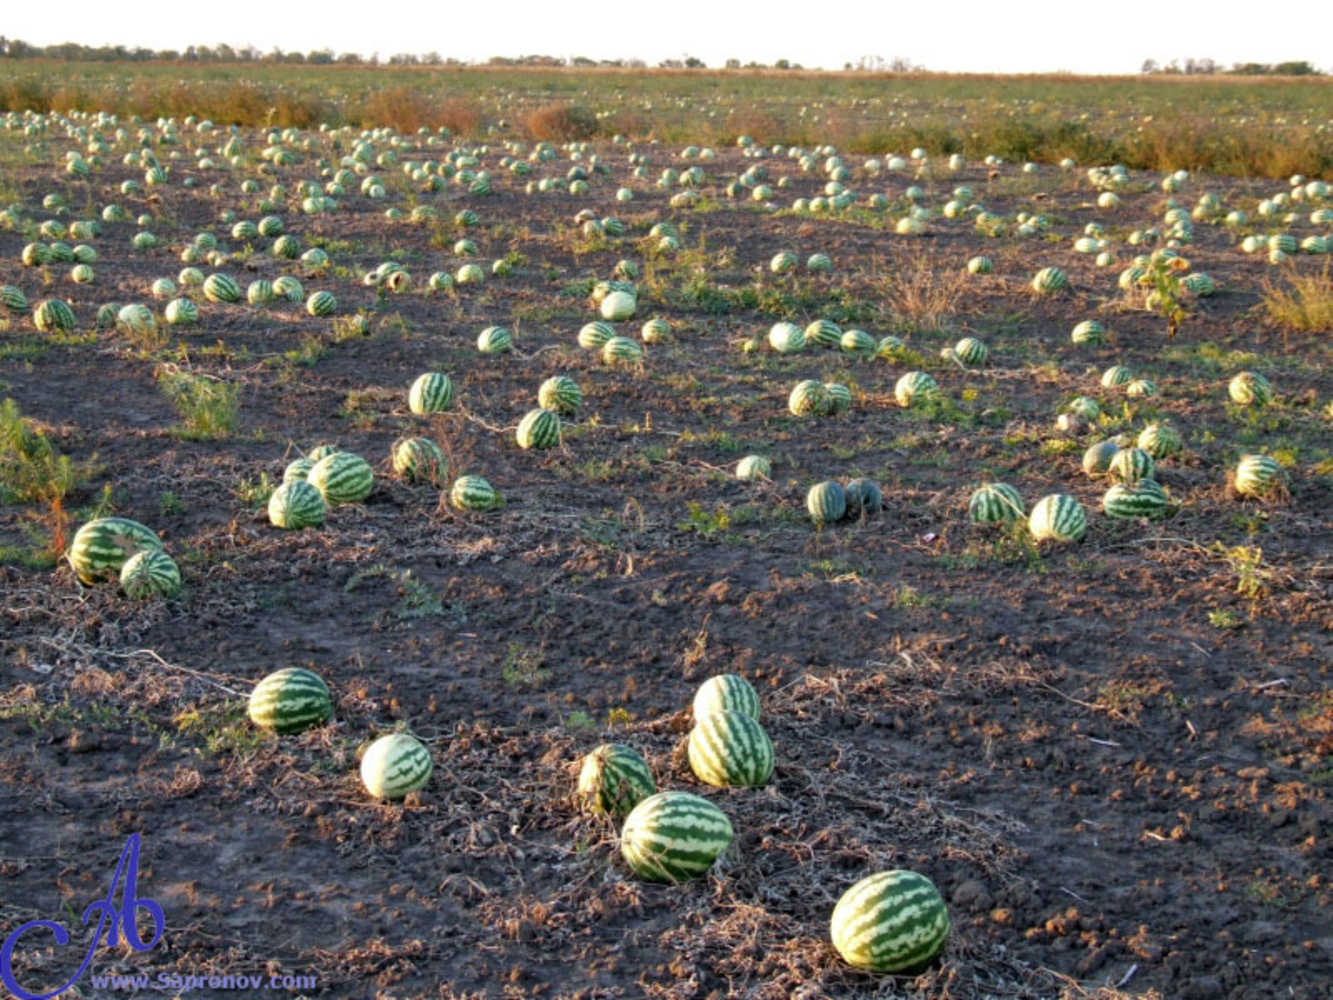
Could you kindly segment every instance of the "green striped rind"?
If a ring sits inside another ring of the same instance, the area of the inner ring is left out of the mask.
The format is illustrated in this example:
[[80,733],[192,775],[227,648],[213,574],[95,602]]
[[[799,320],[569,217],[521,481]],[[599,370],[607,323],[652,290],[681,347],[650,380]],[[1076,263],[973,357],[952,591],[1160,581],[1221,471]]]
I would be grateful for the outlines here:
[[372,796],[383,799],[397,800],[422,787],[429,781],[433,768],[432,760],[428,749],[414,737],[406,733],[395,733],[381,737],[372,743],[362,758],[360,772],[363,785]]
[[409,391],[409,407],[412,413],[420,415],[447,411],[454,397],[454,387],[449,377],[441,373],[426,373],[419,376],[414,382]]
[[1099,403],[1090,397],[1080,396],[1071,400],[1065,407],[1065,411],[1079,416],[1089,421],[1096,421],[1101,412]]
[[306,302],[306,310],[310,316],[320,317],[330,315],[337,309],[337,301],[333,294],[327,291],[318,291],[311,294]]
[[198,309],[194,302],[186,298],[176,298],[168,303],[164,311],[164,317],[167,323],[174,326],[192,325],[198,318]]
[[1062,494],[1053,494],[1040,499],[1033,508],[1029,518],[1029,528],[1033,536],[1039,540],[1073,541],[1082,537],[1086,530],[1086,514],[1077,500],[1071,496]]
[[827,481],[813,485],[808,492],[806,502],[807,510],[813,521],[818,525],[839,520],[845,516],[847,507],[845,492],[840,484],[832,481]]
[[287,483],[293,480],[306,480],[315,463],[310,457],[302,457],[294,460],[285,467],[283,475],[283,482]]
[[723,709],[707,713],[697,718],[688,740],[688,758],[694,774],[705,783],[718,786],[757,786],[767,782],[774,768],[774,756],[771,741],[762,727],[754,718],[742,712]]
[[1143,428],[1136,441],[1137,447],[1149,454],[1155,460],[1161,460],[1179,452],[1183,444],[1179,433],[1168,424],[1152,423]]
[[156,330],[156,321],[152,310],[147,306],[141,303],[131,303],[122,307],[117,314],[117,326],[124,331],[139,334],[145,334]]
[[969,260],[967,266],[968,272],[975,275],[988,274],[993,273],[993,263],[988,257],[982,256],[977,256]]
[[641,336],[644,343],[649,344],[655,344],[664,342],[669,339],[671,331],[669,323],[661,317],[654,317],[644,323],[641,329]]
[[813,273],[831,273],[833,266],[829,256],[822,253],[816,253],[809,257],[806,264],[807,270]]
[[18,315],[27,311],[28,305],[28,300],[22,291],[16,287],[8,285],[0,286],[0,305],[13,314]]
[[446,474],[447,463],[443,452],[434,441],[423,437],[411,437],[396,442],[392,451],[392,465],[395,473],[410,481],[423,482],[435,482]]
[[1125,387],[1126,394],[1133,398],[1144,398],[1157,395],[1158,387],[1152,379],[1144,377],[1131,380]]
[[48,299],[40,303],[33,312],[33,323],[39,331],[44,333],[69,332],[73,330],[76,322],[73,311],[67,303],[58,299]]
[[560,435],[560,419],[554,412],[543,408],[530,410],[521,420],[516,433],[517,444],[524,449],[545,449],[553,447],[559,443]]
[[304,294],[302,285],[296,278],[285,275],[274,280],[273,284],[275,295],[282,296],[287,302],[296,303],[301,301]]
[[477,350],[481,353],[487,355],[498,355],[508,352],[512,346],[512,337],[506,328],[499,326],[486,327],[479,335],[477,342]]
[[450,502],[458,510],[486,511],[496,505],[498,499],[494,490],[487,480],[482,477],[473,475],[464,475],[455,480],[450,493]]
[[271,303],[274,299],[274,294],[272,283],[263,279],[252,282],[248,287],[246,294],[247,301],[253,305],[265,305]]
[[1021,519],[1027,514],[1021,496],[1015,488],[1005,483],[989,483],[983,485],[972,494],[969,503],[969,519],[974,524],[989,524],[1014,521]]
[[338,452],[316,462],[306,480],[322,493],[327,504],[331,507],[342,504],[359,502],[367,498],[374,489],[374,477],[370,465],[359,456],[349,452]]
[[539,405],[544,409],[557,413],[574,414],[582,404],[583,396],[580,388],[574,380],[567,376],[554,376],[545,380],[539,388],[538,397]]
[[775,274],[781,274],[790,272],[796,269],[798,262],[796,254],[789,252],[780,252],[773,257],[770,262],[770,271]]
[[285,480],[270,496],[267,509],[270,523],[281,529],[295,530],[322,525],[325,521],[327,505],[324,496],[318,488],[302,478],[293,478]]
[[771,463],[766,457],[755,455],[749,455],[740,460],[736,466],[735,475],[737,479],[750,482],[763,478],[768,478],[771,474]]
[[864,331],[854,329],[845,331],[840,340],[840,347],[843,352],[857,358],[865,359],[874,358],[878,345],[874,338]]
[[1235,488],[1239,494],[1260,498],[1282,481],[1282,468],[1275,459],[1264,455],[1246,455],[1240,459],[1235,475]]
[[1104,513],[1109,517],[1123,519],[1142,517],[1153,519],[1162,518],[1170,509],[1170,500],[1162,488],[1154,479],[1143,479],[1133,484],[1117,483],[1111,487],[1103,497],[1102,506]]
[[621,853],[630,868],[641,877],[658,882],[679,882],[705,874],[731,843],[734,834],[730,821],[720,809],[705,799],[687,792],[667,791],[648,796],[634,808],[626,819],[621,834]]
[[844,960],[854,967],[868,971],[895,972],[912,970],[927,964],[942,951],[950,930],[950,920],[943,900],[932,881],[918,874],[903,869],[873,875],[859,881],[843,894],[833,912],[830,929],[833,944]]
[[614,329],[610,324],[600,321],[594,321],[583,325],[578,335],[578,341],[581,347],[588,349],[600,349],[616,335]]
[[1113,458],[1108,470],[1112,478],[1124,483],[1132,484],[1144,479],[1153,479],[1155,475],[1155,463],[1149,452],[1137,447],[1121,449]]
[[898,357],[905,349],[905,345],[901,338],[893,335],[887,335],[879,340],[876,357],[892,360]]
[[89,521],[81,527],[72,540],[66,557],[81,581],[91,584],[100,579],[116,577],[130,556],[144,549],[162,549],[162,544],[157,535],[144,525],[126,518],[112,517]]
[[1103,325],[1095,320],[1086,320],[1076,324],[1071,333],[1071,342],[1080,345],[1103,345],[1106,340],[1106,331]]
[[838,324],[828,319],[820,319],[812,322],[804,329],[805,341],[825,347],[836,348],[840,346],[842,335],[842,331]]
[[823,383],[824,392],[822,414],[835,415],[849,411],[851,407],[852,397],[850,389],[845,385],[838,383]]
[[987,359],[989,351],[986,345],[975,337],[964,337],[958,341],[954,348],[954,354],[962,364],[971,367],[983,364]]
[[780,354],[797,353],[804,350],[807,340],[804,330],[792,323],[783,321],[773,325],[769,331],[768,338],[771,347]]
[[120,571],[119,578],[123,592],[131,599],[143,599],[156,597],[169,598],[176,596],[181,591],[182,583],[179,568],[173,559],[161,549],[148,548],[137,552],[126,560]]
[[844,488],[848,516],[868,515],[878,513],[882,508],[883,497],[881,488],[878,483],[871,479],[862,477],[850,480]]
[[263,678],[254,688],[248,701],[248,715],[252,722],[260,728],[280,734],[293,734],[322,724],[333,715],[333,707],[329,689],[319,675],[305,668],[293,667],[276,671]]
[[1032,281],[1031,286],[1037,293],[1049,293],[1063,290],[1068,287],[1068,279],[1064,272],[1058,267],[1047,267],[1038,271]]
[[641,755],[632,748],[621,744],[603,744],[584,757],[577,785],[577,796],[587,809],[593,813],[624,817],[642,801],[656,792],[656,785],[650,768]]
[[613,322],[626,320],[632,317],[637,307],[636,297],[629,292],[617,290],[610,293],[600,302],[600,312],[603,319]]
[[826,389],[824,384],[816,380],[806,380],[797,384],[790,393],[788,402],[789,410],[793,415],[800,416],[816,415],[827,412]]
[[1090,446],[1085,452],[1082,459],[1082,468],[1088,476],[1095,477],[1109,473],[1112,462],[1121,449],[1114,440],[1106,440]]
[[705,715],[719,711],[730,711],[739,712],[757,721],[760,719],[761,710],[758,696],[752,685],[738,674],[722,674],[713,677],[704,682],[697,691],[692,704],[692,712],[696,721]]
[[335,445],[329,444],[325,444],[316,447],[309,452],[307,456],[312,462],[317,463],[331,455],[339,453],[340,449]]
[[1122,365],[1114,365],[1103,372],[1100,381],[1103,388],[1115,388],[1127,384],[1133,380],[1134,376],[1132,370]]
[[627,337],[614,336],[602,346],[602,360],[610,365],[619,362],[637,362],[641,360],[643,352],[638,343]]
[[938,392],[937,384],[933,378],[926,373],[915,371],[904,374],[895,384],[895,399],[901,407],[909,407],[917,400],[931,398]]
[[203,285],[203,291],[206,298],[210,301],[217,303],[234,303],[241,300],[241,290],[235,281],[228,275],[221,273],[216,273],[208,276]]
[[1231,399],[1238,404],[1262,406],[1271,401],[1273,392],[1270,384],[1265,377],[1257,373],[1240,372],[1230,381],[1228,389]]

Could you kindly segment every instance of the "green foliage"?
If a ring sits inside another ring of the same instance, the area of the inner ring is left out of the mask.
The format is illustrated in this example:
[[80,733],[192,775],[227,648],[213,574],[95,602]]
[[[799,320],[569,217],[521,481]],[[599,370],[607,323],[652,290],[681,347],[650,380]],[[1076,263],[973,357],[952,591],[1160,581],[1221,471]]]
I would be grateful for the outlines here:
[[186,440],[214,440],[231,436],[235,429],[239,408],[240,385],[201,375],[193,375],[170,369],[163,369],[159,374],[159,384],[163,392],[176,408],[183,424],[173,432]]

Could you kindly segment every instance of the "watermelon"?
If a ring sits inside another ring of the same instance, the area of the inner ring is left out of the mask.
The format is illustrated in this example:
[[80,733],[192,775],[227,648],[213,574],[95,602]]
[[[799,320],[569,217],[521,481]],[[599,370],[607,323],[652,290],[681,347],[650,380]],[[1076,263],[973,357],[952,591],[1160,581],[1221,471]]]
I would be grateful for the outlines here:
[[1054,293],[1068,288],[1068,279],[1064,272],[1058,267],[1047,267],[1038,271],[1034,277],[1031,284],[1032,289],[1039,294]]
[[334,454],[339,453],[340,449],[335,445],[329,444],[325,444],[316,447],[309,452],[307,456],[312,462],[317,463],[327,457]]
[[778,322],[770,330],[768,336],[769,343],[775,351],[782,354],[797,353],[804,350],[806,346],[806,339],[805,332],[799,327],[789,322]]
[[752,786],[765,784],[773,772],[774,756],[771,741],[759,723],[744,712],[721,709],[708,712],[697,718],[688,740],[688,757],[694,775],[706,783],[719,786]]
[[850,409],[852,400],[850,389],[844,385],[837,383],[823,383],[823,403],[820,413],[830,415],[834,415],[846,412]]
[[248,715],[252,722],[260,728],[280,734],[290,734],[300,732],[322,724],[333,715],[333,707],[329,689],[319,675],[305,668],[289,667],[270,673],[255,686],[249,698]]
[[349,452],[338,452],[316,461],[306,480],[321,492],[328,506],[332,507],[348,503],[356,503],[365,500],[374,489],[374,477],[370,466],[359,456]]
[[603,744],[584,757],[580,771],[576,794],[590,812],[623,817],[642,801],[656,792],[656,786],[650,767],[637,751],[622,744]]
[[447,473],[447,463],[443,452],[434,441],[423,437],[412,437],[397,441],[392,450],[392,464],[394,471],[408,481],[421,482],[435,482]]
[[820,319],[812,322],[805,328],[804,335],[807,342],[812,343],[825,347],[836,348],[840,346],[842,335],[842,331],[838,324],[830,320]]
[[626,862],[635,873],[652,881],[677,882],[705,874],[733,841],[733,829],[725,813],[706,799],[683,791],[665,791],[652,795],[640,802],[626,818],[621,834],[621,852]]
[[429,781],[433,768],[430,752],[419,740],[407,733],[395,733],[381,737],[370,744],[361,761],[360,773],[364,787],[374,798],[398,800],[423,787]]
[[412,413],[420,415],[447,411],[454,397],[454,388],[449,376],[441,373],[427,373],[419,376],[414,382],[409,391],[409,407]]
[[807,270],[812,273],[831,273],[833,269],[833,265],[829,256],[823,253],[816,253],[809,257],[806,264]]
[[602,355],[603,361],[609,364],[620,362],[632,363],[641,361],[643,353],[638,343],[627,337],[615,336],[608,340],[602,347]]
[[78,530],[70,544],[67,557],[78,578],[86,584],[91,584],[101,579],[118,575],[126,561],[134,554],[145,549],[162,549],[162,544],[157,535],[144,525],[126,518],[109,517],[89,521]]
[[1273,395],[1271,385],[1265,377],[1259,374],[1250,372],[1240,372],[1230,381],[1228,389],[1231,399],[1238,404],[1262,406],[1271,401]]
[[1155,519],[1165,516],[1170,506],[1170,501],[1162,487],[1152,478],[1144,478],[1132,484],[1117,483],[1110,488],[1104,496],[1102,502],[1103,511],[1109,517],[1121,519],[1144,517]]
[[826,390],[824,384],[816,380],[806,380],[797,384],[789,395],[788,405],[791,413],[797,416],[804,416],[827,412]]
[[1281,467],[1275,459],[1265,455],[1245,455],[1240,459],[1235,474],[1235,487],[1237,492],[1245,496],[1262,497],[1282,482],[1283,475]]
[[280,296],[290,303],[299,303],[304,298],[304,292],[301,283],[294,277],[284,275],[274,279],[273,286],[275,295]]
[[1022,499],[1017,490],[1008,484],[1000,483],[989,483],[983,485],[972,494],[969,503],[969,520],[975,524],[989,524],[1015,521],[1024,517],[1026,513]]
[[1155,477],[1155,463],[1151,456],[1143,449],[1133,447],[1119,450],[1110,463],[1109,472],[1112,478],[1124,483],[1132,484],[1142,479],[1151,479]]
[[126,560],[119,574],[120,584],[126,596],[132,599],[142,599],[155,597],[172,598],[180,592],[182,585],[179,569],[173,559],[161,549],[146,548],[137,552]]
[[882,507],[882,490],[876,481],[866,478],[854,478],[845,485],[844,490],[846,501],[847,516],[869,515],[879,513]]
[[512,338],[510,333],[506,328],[499,326],[489,326],[479,334],[477,341],[477,350],[483,355],[500,355],[508,352],[512,346]]
[[645,344],[657,344],[667,341],[670,337],[670,325],[666,320],[660,317],[655,317],[645,322],[641,329],[641,338]]
[[279,528],[292,530],[323,525],[326,515],[326,500],[320,490],[302,478],[293,478],[285,481],[270,495],[267,507],[270,523]]
[[456,479],[450,491],[450,502],[457,510],[488,511],[498,503],[498,498],[490,483],[479,475],[464,475]]
[[895,399],[901,407],[909,407],[919,400],[933,398],[937,393],[938,389],[937,384],[933,378],[927,374],[918,371],[914,371],[903,375],[895,385]]
[[1121,449],[1114,440],[1106,440],[1090,446],[1085,452],[1082,459],[1082,468],[1087,475],[1093,478],[1110,473],[1112,462]]
[[1135,378],[1131,369],[1121,365],[1114,365],[1104,371],[1100,379],[1101,385],[1105,388],[1115,388],[1127,384]]
[[41,302],[33,311],[33,322],[38,331],[45,333],[68,333],[74,329],[76,322],[73,311],[67,303],[58,299],[49,299]]
[[1078,345],[1100,346],[1106,342],[1106,329],[1098,320],[1086,320],[1076,324],[1071,333],[1071,342]]
[[1151,378],[1142,377],[1134,379],[1125,385],[1125,393],[1132,398],[1144,398],[1157,395],[1158,387]]
[[586,349],[600,349],[611,339],[615,336],[614,328],[607,323],[600,321],[595,321],[586,324],[581,328],[577,338],[580,346]]
[[968,367],[974,367],[983,364],[987,359],[989,351],[986,345],[978,339],[973,337],[964,337],[958,341],[953,348],[955,357],[964,365]]
[[274,292],[272,283],[266,280],[261,279],[253,282],[248,286],[246,294],[247,301],[253,305],[266,305],[274,301]]
[[0,305],[13,314],[18,315],[27,311],[28,305],[28,300],[22,291],[16,287],[9,285],[2,285],[0,289]]
[[856,358],[863,359],[873,358],[877,350],[877,343],[871,335],[860,330],[853,329],[844,331],[840,340],[840,347],[843,352]]
[[842,958],[855,968],[878,972],[905,972],[924,967],[942,951],[950,930],[950,919],[943,900],[933,883],[922,875],[906,870],[894,870],[871,875],[859,881],[842,895],[834,909],[830,927],[832,942]]
[[735,711],[748,716],[756,721],[760,719],[760,704],[758,695],[751,684],[738,674],[721,674],[708,679],[698,689],[692,703],[692,712],[696,721],[708,713],[719,711]]
[[766,457],[755,455],[750,455],[740,460],[736,466],[735,475],[737,479],[750,482],[763,478],[768,478],[771,473],[771,464]]
[[1073,541],[1082,538],[1086,529],[1086,515],[1082,507],[1075,498],[1064,494],[1053,494],[1040,499],[1032,509],[1029,519],[1029,528],[1033,536],[1039,540]]
[[600,311],[602,318],[611,322],[616,322],[626,320],[632,317],[637,307],[636,297],[625,291],[613,291],[601,300]]
[[1086,396],[1079,396],[1071,400],[1065,407],[1065,411],[1074,414],[1088,421],[1095,421],[1101,414],[1100,407],[1096,400]]
[[205,296],[209,301],[217,303],[237,303],[241,297],[241,291],[236,282],[229,276],[223,273],[216,273],[208,276],[203,285],[203,291]]
[[796,254],[789,252],[780,252],[773,257],[770,262],[770,271],[775,274],[781,274],[788,273],[796,269],[798,262]]
[[528,412],[520,422],[516,434],[517,443],[524,449],[545,449],[553,447],[560,442],[560,421],[558,416],[550,410],[539,408]]
[[198,309],[194,302],[186,298],[177,298],[170,301],[165,308],[164,317],[167,323],[174,326],[183,326],[195,324],[198,318]]
[[581,389],[572,378],[565,376],[554,376],[545,380],[539,388],[538,397],[539,405],[544,409],[557,413],[574,414],[582,404],[583,400]]
[[845,492],[840,484],[832,481],[827,481],[816,484],[809,489],[806,500],[807,509],[816,526],[839,520],[845,516],[847,505]]
[[982,256],[977,256],[970,259],[967,265],[967,269],[970,274],[979,275],[992,273],[993,269],[993,263],[988,257]]
[[1167,423],[1152,423],[1143,428],[1136,441],[1137,447],[1149,454],[1155,460],[1161,460],[1179,452],[1182,447],[1182,441],[1178,432]]
[[327,291],[318,291],[311,294],[306,301],[306,310],[309,315],[319,317],[331,315],[337,309],[337,301],[334,295]]
[[307,479],[310,470],[315,463],[310,457],[301,457],[292,461],[285,467],[283,475],[283,484],[295,479],[303,481]]

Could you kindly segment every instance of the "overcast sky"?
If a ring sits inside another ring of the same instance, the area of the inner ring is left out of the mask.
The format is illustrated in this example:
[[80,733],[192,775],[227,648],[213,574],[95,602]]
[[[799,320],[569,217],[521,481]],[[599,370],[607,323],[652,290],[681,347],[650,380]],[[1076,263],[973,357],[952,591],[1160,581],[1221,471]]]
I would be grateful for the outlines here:
[[8,3],[0,24],[0,33],[41,45],[67,41],[181,49],[193,44],[252,45],[259,49],[356,51],[364,55],[432,51],[463,60],[530,54],[642,59],[651,64],[690,53],[715,67],[729,58],[770,64],[781,57],[811,67],[838,68],[865,55],[900,56],[942,71],[1134,73],[1145,59],[1212,58],[1220,64],[1308,60],[1322,69],[1333,69],[1333,3],[1291,0],[1272,8],[1234,3],[1125,5],[1059,2],[974,2],[896,4],[889,0],[845,0],[839,3],[796,3],[791,0],[721,4],[644,0],[615,3],[564,3],[542,0],[458,3],[414,0],[356,5],[275,0],[241,0],[189,10],[141,2],[68,0],[51,8],[42,3]]

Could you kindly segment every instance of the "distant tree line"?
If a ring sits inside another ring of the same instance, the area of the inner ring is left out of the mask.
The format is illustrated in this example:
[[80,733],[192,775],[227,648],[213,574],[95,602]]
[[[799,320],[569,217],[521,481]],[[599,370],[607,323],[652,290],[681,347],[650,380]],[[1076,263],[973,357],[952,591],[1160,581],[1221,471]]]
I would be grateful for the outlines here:
[[1317,76],[1323,74],[1308,61],[1287,61],[1274,64],[1251,62],[1234,64],[1227,70],[1210,58],[1187,58],[1182,64],[1180,60],[1174,60],[1163,65],[1152,59],[1145,60],[1141,67],[1141,73],[1147,75],[1210,75],[1219,74],[1249,76]]

